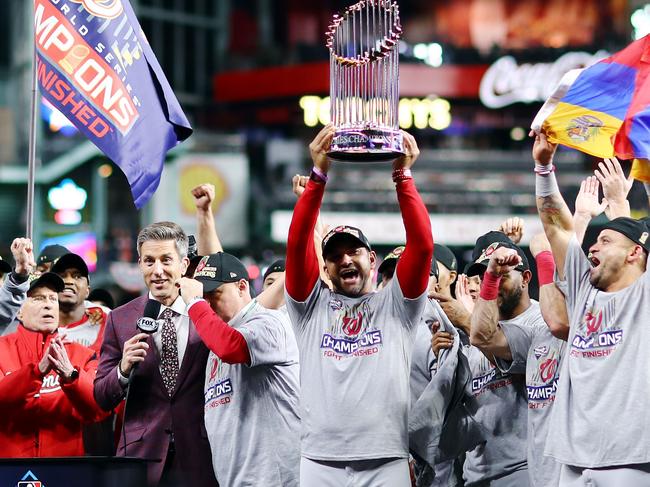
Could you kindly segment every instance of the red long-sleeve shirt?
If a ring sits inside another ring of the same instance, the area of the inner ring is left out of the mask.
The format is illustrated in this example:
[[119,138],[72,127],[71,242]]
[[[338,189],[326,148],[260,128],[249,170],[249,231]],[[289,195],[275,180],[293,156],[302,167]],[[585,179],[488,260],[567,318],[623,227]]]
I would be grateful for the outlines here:
[[250,364],[250,355],[246,341],[243,335],[238,331],[231,327],[215,313],[206,301],[198,301],[190,306],[188,313],[195,326],[198,333],[205,345],[225,363],[234,364],[242,363],[246,364]]
[[[396,184],[396,189],[406,233],[406,246],[396,268],[397,277],[404,296],[412,299],[421,295],[427,288],[433,250],[433,239],[428,212],[411,178]],[[287,292],[292,299],[299,302],[305,301],[314,287],[319,277],[318,261],[313,244],[313,235],[324,192],[325,184],[309,180],[304,192],[298,200],[295,207],[287,241],[286,272],[285,283]]]
[[82,423],[103,420],[107,415],[96,403],[93,397],[93,382],[97,366],[95,351],[75,343],[64,344],[71,364],[80,371],[78,379],[69,384],[61,384],[57,374],[53,370],[43,377],[38,368],[38,364],[52,337],[28,330],[20,324],[16,332],[0,338],[0,457],[19,458],[29,457],[80,456],[84,454],[82,435]]

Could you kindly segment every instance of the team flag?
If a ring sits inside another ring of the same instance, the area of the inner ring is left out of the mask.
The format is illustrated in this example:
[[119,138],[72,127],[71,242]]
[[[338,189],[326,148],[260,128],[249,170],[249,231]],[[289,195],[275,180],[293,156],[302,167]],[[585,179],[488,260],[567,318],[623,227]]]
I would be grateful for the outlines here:
[[650,37],[647,36],[634,42],[621,51],[587,68],[569,71],[562,79],[557,89],[541,108],[532,124],[532,130],[544,132],[551,142],[562,144],[601,158],[618,157],[622,159],[635,159],[632,174],[635,178],[650,182],[650,84]]
[[124,172],[130,184],[135,205],[138,209],[145,205],[158,187],[167,151],[191,135],[192,129],[146,39],[128,0],[34,0],[34,31],[37,54],[37,77],[43,96],[59,110]]

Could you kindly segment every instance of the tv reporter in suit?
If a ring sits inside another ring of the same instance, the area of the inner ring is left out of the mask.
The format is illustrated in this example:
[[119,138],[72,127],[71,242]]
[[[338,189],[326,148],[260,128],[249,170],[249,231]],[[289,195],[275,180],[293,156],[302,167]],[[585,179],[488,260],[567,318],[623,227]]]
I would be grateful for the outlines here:
[[[113,310],[107,321],[94,388],[95,399],[101,407],[108,411],[113,409],[124,400],[129,374],[134,373],[125,414],[123,435],[121,433],[116,455],[162,460],[148,464],[148,483],[152,486],[216,486],[209,445],[203,419],[204,400],[203,390],[208,353],[186,311],[184,303],[175,284],[184,274],[189,263],[187,256],[188,244],[187,236],[177,224],[170,222],[158,222],[150,225],[140,231],[137,241],[138,263],[149,293]],[[136,321],[142,317],[148,299],[153,299],[161,303],[159,318],[162,324],[152,335],[137,332]]]

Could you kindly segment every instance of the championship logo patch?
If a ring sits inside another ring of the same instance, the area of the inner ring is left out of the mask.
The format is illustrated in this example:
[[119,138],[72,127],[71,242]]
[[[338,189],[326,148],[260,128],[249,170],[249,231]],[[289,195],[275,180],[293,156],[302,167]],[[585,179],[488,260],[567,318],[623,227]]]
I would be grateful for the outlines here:
[[542,356],[547,354],[549,350],[549,349],[546,345],[542,345],[535,348],[534,349],[534,354],[536,359],[538,359]]
[[334,311],[340,310],[343,308],[343,304],[341,300],[335,299],[331,299],[329,303],[330,308]]

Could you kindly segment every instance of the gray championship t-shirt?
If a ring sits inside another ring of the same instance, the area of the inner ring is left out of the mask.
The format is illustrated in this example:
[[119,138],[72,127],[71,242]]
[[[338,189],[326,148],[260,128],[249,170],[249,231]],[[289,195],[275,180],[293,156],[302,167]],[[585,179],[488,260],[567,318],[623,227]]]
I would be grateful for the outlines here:
[[[431,346],[431,327],[434,321],[443,322],[449,320],[436,300],[427,299],[422,318],[417,326],[415,342],[413,347],[410,377],[411,406],[413,406],[431,380],[436,371],[437,361]],[[418,487],[452,487],[458,485],[454,475],[453,460],[435,464],[435,474],[427,472],[417,482]],[[416,461],[418,465],[418,472],[432,469],[426,462],[418,457]]]
[[650,342],[650,277],[647,271],[631,285],[620,291],[608,293],[594,288],[589,281],[591,266],[574,236],[568,247],[565,268],[569,297],[567,301],[571,328],[566,352],[561,368],[555,405],[552,409],[546,451],[560,463],[586,468],[592,468],[645,463],[650,463],[650,354],[647,347]]
[[528,467],[531,486],[538,487],[558,487],[560,466],[553,458],[543,456],[549,427],[550,413],[554,402],[559,376],[559,367],[566,343],[554,337],[541,317],[538,304],[534,303],[534,308],[540,313],[538,322],[531,326],[514,323],[510,320],[501,322],[501,327],[507,339],[512,356],[512,361],[497,360],[497,365],[505,372],[514,373],[525,373],[528,404],[527,436],[528,440]]
[[252,302],[230,321],[230,325],[243,334],[249,350],[251,365],[223,363],[214,353],[210,352],[207,365],[205,387],[205,424],[212,451],[214,471],[220,486],[298,486],[300,454],[299,435],[300,429],[299,406],[299,375],[298,350],[293,330],[285,314],[275,311],[268,310]]
[[404,298],[396,276],[384,289],[356,298],[350,298],[334,292],[319,280],[305,302],[297,302],[286,296],[287,309],[294,327],[300,351],[301,381],[302,455],[313,460],[346,461],[386,458],[408,458],[409,376],[413,344],[417,325],[421,317],[426,298],[424,293],[417,299]]
[[[527,468],[527,421],[528,409],[525,378],[524,374],[515,374],[502,371],[490,362],[479,349],[470,345],[464,349],[469,361],[473,376],[471,388],[478,403],[478,410],[475,417],[485,428],[488,434],[486,443],[475,448],[467,453],[463,469],[466,485],[469,486],[496,479]],[[512,320],[500,321],[500,325],[513,323],[521,326],[536,327],[542,320],[538,303],[531,300],[531,307]]]

